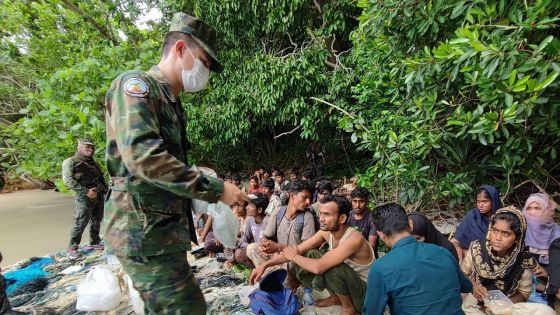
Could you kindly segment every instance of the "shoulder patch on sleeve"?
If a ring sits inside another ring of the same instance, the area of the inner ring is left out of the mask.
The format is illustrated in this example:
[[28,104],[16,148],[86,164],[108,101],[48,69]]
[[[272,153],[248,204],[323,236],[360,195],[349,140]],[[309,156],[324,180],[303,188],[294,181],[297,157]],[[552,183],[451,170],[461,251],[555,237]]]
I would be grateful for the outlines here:
[[136,77],[126,80],[123,86],[124,93],[130,96],[137,97],[147,97],[149,94],[149,86],[146,81],[140,78]]

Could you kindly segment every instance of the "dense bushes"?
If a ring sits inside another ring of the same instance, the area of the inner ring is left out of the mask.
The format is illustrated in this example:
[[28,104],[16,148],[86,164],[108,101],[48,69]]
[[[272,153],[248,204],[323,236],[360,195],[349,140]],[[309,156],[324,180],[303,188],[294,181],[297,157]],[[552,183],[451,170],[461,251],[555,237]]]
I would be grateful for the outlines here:
[[[73,151],[75,138],[91,136],[100,144],[104,143],[103,95],[111,80],[122,70],[134,68],[146,69],[158,59],[161,36],[172,13],[178,10],[193,12],[215,26],[221,39],[219,54],[226,68],[222,75],[212,77],[210,87],[205,92],[183,97],[187,112],[191,162],[206,162],[226,170],[284,161],[286,165],[298,163],[298,155],[303,159],[308,142],[319,142],[327,149],[331,164],[363,165],[356,156],[370,165],[358,169],[361,182],[370,187],[378,198],[420,206],[433,201],[448,200],[451,206],[468,200],[474,186],[486,182],[498,184],[504,193],[521,181],[532,178],[555,191],[560,190],[560,169],[557,156],[560,144],[558,81],[560,3],[553,1],[410,0],[310,1],[164,1],[157,4],[164,18],[141,31],[132,23],[152,1],[130,3],[115,6],[105,1],[78,2],[45,0],[26,6],[20,2],[6,1],[1,10],[6,33],[0,34],[0,45],[7,48],[5,57],[14,69],[27,68],[27,90],[15,99],[25,99],[29,105],[22,112],[26,117],[4,131],[9,147],[5,153],[16,153],[19,158],[10,160],[17,172],[31,172],[40,177],[57,176],[61,159]],[[17,21],[23,25],[20,29],[10,26]],[[343,142],[350,154],[344,154],[341,149]]]

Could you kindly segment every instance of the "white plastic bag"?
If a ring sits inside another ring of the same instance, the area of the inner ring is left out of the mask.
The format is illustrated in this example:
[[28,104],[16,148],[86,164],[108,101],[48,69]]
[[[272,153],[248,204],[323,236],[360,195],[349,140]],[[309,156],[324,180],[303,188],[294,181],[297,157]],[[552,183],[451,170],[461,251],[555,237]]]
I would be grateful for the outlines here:
[[200,214],[201,213],[206,213],[208,208],[209,203],[205,201],[196,199],[192,199],[192,204],[193,214],[196,215]]
[[[192,199],[192,203],[193,215],[197,215],[201,213],[206,213],[209,205],[209,203],[205,201],[196,199]],[[206,167],[196,167],[196,165],[191,166],[191,170],[198,171],[198,170],[202,172],[204,174],[211,177],[217,178],[217,174],[213,169]]]
[[76,309],[80,311],[110,311],[115,309],[119,306],[121,298],[121,293],[117,277],[109,270],[103,267],[94,267],[79,284],[77,290],[77,302]]
[[212,215],[213,221],[212,225],[213,229],[213,233],[216,238],[227,248],[235,248],[236,244],[239,227],[238,221],[233,215],[231,208],[222,202],[218,202],[217,204],[210,204],[208,207],[208,213]]
[[129,298],[132,305],[133,310],[136,315],[144,315],[144,303],[142,299],[141,298],[140,294],[134,287],[132,281],[128,275],[125,275],[126,281],[128,287],[129,293]]

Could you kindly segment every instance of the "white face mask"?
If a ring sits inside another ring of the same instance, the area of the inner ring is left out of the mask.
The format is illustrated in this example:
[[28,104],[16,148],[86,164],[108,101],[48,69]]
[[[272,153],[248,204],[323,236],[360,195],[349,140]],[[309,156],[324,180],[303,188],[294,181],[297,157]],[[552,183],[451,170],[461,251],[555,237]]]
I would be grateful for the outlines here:
[[185,92],[196,92],[202,90],[206,85],[209,79],[210,71],[198,58],[194,58],[188,46],[187,49],[194,61],[194,64],[191,70],[185,70],[180,57],[179,59],[182,69],[182,77],[184,89]]

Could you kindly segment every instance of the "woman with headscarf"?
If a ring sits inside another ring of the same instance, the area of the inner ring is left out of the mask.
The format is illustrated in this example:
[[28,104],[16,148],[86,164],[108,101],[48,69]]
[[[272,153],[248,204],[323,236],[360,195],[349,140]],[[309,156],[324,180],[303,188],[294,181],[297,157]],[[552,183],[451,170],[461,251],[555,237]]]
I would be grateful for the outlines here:
[[453,255],[458,262],[459,259],[455,247],[451,243],[433,224],[424,214],[417,212],[413,212],[408,215],[409,220],[411,221],[412,229],[411,234],[419,241],[436,245],[443,247],[449,250],[452,255]]
[[539,263],[540,267],[536,272],[536,276],[545,283],[548,281],[548,286],[546,292],[549,296],[549,305],[554,305],[554,298],[560,298],[560,263],[559,259],[560,225],[556,224],[554,220],[554,214],[556,206],[554,202],[548,195],[541,193],[536,193],[529,196],[523,209],[523,214],[527,221],[528,226],[525,241],[528,250]]
[[555,314],[554,310],[544,304],[525,303],[532,289],[532,272],[538,265],[530,253],[524,250],[524,242],[527,225],[525,218],[519,210],[513,207],[506,207],[498,210],[490,220],[489,230],[486,237],[472,242],[461,264],[461,269],[471,280],[473,284],[473,293],[469,293],[463,301],[463,311],[467,314],[485,314],[485,308],[489,306],[484,304],[488,302],[487,295],[489,290],[500,290],[514,303],[509,314],[516,315],[516,314],[551,315]]
[[451,242],[456,248],[459,259],[462,260],[465,252],[469,247],[472,241],[482,238],[487,234],[489,221],[490,217],[495,213],[497,209],[501,208],[501,202],[498,190],[494,187],[489,185],[483,185],[476,191],[476,208],[471,209],[464,217],[451,240]]

